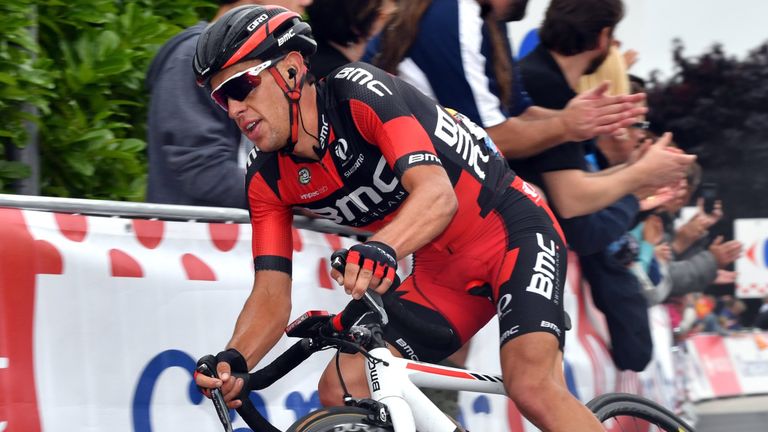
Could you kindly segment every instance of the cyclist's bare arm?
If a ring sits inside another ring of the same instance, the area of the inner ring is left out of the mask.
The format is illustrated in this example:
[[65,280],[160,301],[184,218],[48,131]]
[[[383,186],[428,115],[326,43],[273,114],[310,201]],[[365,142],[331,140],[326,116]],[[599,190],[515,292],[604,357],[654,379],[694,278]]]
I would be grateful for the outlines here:
[[416,251],[442,233],[451,221],[457,209],[458,202],[450,180],[442,167],[431,165],[423,165],[410,168],[402,175],[402,182],[403,186],[409,194],[397,216],[387,225],[378,231],[370,240],[381,241],[394,248],[399,258],[404,257]]
[[[246,360],[249,369],[254,367],[279,340],[287,324],[291,309],[291,279],[288,274],[280,271],[263,270],[256,272],[252,291],[247,299],[237,320],[232,338],[226,348],[233,348],[240,352]],[[239,394],[243,384],[242,380],[233,378],[230,374],[229,363],[222,362],[217,365],[217,373],[220,379],[212,378],[198,373],[195,381],[200,387],[209,388],[220,387],[229,408],[238,408],[242,403],[238,400],[234,400]]]
[[[389,224],[383,227],[368,240],[385,243],[394,249],[399,259],[416,251],[442,233],[451,221],[458,207],[458,202],[450,180],[442,167],[433,165],[423,165],[410,168],[402,176],[402,183],[409,195],[404,202],[400,211]],[[330,275],[336,280],[343,280],[345,290],[357,299],[361,298],[367,288],[372,288],[382,295],[390,288],[392,281],[386,278],[380,279],[372,274],[371,270],[362,269],[356,263],[348,263],[344,277],[334,269]]]
[[519,158],[530,157],[567,141],[580,141],[604,134],[610,134],[637,121],[637,117],[645,113],[647,109],[637,104],[645,98],[644,93],[624,96],[608,96],[604,94],[608,84],[603,84],[589,91],[577,96],[562,110],[553,110],[535,106],[529,107],[520,117],[510,117],[500,124],[486,128],[488,134],[504,155],[509,158]]

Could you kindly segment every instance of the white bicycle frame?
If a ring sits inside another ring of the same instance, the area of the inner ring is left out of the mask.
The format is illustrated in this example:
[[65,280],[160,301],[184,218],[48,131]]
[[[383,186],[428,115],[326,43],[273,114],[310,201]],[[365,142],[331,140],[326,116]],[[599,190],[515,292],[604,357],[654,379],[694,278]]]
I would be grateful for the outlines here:
[[482,374],[468,370],[447,367],[395,357],[387,348],[375,348],[368,352],[373,357],[383,361],[374,362],[369,360],[366,363],[366,374],[372,399],[379,401],[387,406],[395,432],[437,432],[454,432],[457,426],[420,391],[418,387],[488,393],[506,395],[501,376]]

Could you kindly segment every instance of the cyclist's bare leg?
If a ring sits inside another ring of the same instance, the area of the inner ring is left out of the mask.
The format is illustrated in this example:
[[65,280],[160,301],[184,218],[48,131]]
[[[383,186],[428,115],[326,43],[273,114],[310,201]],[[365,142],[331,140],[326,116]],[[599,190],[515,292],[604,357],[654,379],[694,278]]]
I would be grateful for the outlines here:
[[501,363],[505,387],[508,394],[523,415],[544,432],[570,431],[600,431],[604,430],[593,414],[569,392],[566,386],[562,369],[562,353],[558,347],[558,342],[554,335],[542,331],[521,335],[503,345],[501,352]]
[[[366,359],[360,354],[340,354],[340,367],[344,382],[350,394],[355,398],[366,398],[370,397],[370,392],[368,386],[367,379],[364,372]],[[323,406],[339,406],[343,405],[343,397],[344,393],[340,383],[336,367],[335,355],[329,363],[323,373],[318,384],[318,390],[320,401]],[[396,357],[403,357],[399,352],[390,346],[389,349]]]

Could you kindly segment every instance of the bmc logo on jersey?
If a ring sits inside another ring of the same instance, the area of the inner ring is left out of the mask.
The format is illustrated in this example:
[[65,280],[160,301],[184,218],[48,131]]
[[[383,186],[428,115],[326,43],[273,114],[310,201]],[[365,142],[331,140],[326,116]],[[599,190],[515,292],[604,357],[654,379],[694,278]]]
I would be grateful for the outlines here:
[[469,165],[480,180],[484,180],[486,175],[481,165],[485,165],[489,160],[490,156],[484,153],[483,146],[477,142],[481,137],[471,134],[468,130],[464,128],[449,114],[438,105],[436,105],[437,113],[437,123],[435,128],[434,135],[442,140],[450,147],[454,148],[455,152]]
[[408,160],[407,165],[410,166],[422,164],[426,164],[433,163],[442,164],[439,158],[435,155],[427,152],[421,153],[416,153],[408,155]]
[[372,181],[372,186],[361,186],[335,201],[335,205],[318,209],[310,209],[314,214],[340,224],[354,224],[359,219],[366,219],[365,216],[378,217],[388,212],[394,207],[400,204],[407,194],[403,192],[393,197],[391,193],[395,190],[399,184],[398,178],[394,177],[388,182],[381,178],[386,164],[386,159],[382,156],[375,170]]
[[352,67],[346,67],[337,73],[334,78],[349,80],[367,88],[374,93],[383,98],[385,92],[391,95],[393,94],[381,81],[373,79],[373,75],[365,69]]

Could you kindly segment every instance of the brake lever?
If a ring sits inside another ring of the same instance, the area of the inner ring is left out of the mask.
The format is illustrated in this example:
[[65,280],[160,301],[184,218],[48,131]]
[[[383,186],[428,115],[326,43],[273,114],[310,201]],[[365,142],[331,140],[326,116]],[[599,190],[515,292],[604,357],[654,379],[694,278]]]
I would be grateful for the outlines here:
[[[217,414],[225,432],[233,432],[233,427],[229,416],[229,412],[222,394],[220,388],[214,388],[210,390],[212,400]],[[197,371],[207,376],[213,377],[215,376],[206,363],[202,363],[197,367]]]
[[[384,308],[382,299],[380,294],[368,288],[362,298],[362,299],[371,310],[373,312],[379,315],[382,325],[387,325],[389,320],[388,315]],[[331,266],[342,274],[345,272],[346,260],[348,252],[346,249],[341,249],[334,252],[331,257]]]

